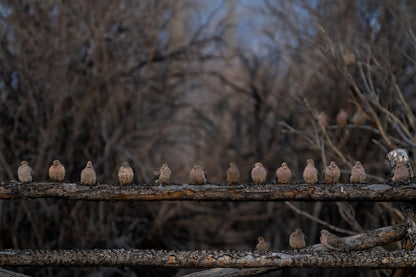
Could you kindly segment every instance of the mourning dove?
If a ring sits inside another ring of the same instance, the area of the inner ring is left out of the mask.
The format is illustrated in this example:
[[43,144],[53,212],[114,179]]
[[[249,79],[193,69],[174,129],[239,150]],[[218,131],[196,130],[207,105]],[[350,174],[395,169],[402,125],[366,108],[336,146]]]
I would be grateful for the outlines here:
[[304,181],[309,184],[315,184],[318,180],[318,172],[314,165],[314,161],[312,159],[308,159],[307,162],[307,164],[304,170],[303,175]]
[[360,110],[362,109],[357,109],[357,110],[354,114],[352,118],[352,123],[357,126],[360,126],[364,124],[366,120],[364,115],[362,111]]
[[88,161],[86,166],[81,172],[81,184],[88,185],[94,185],[96,182],[96,174],[91,161]]
[[304,248],[306,244],[305,239],[306,237],[302,230],[299,228],[298,228],[293,232],[291,233],[289,239],[289,243],[290,247],[296,250],[299,249]]
[[386,156],[389,161],[392,173],[394,173],[395,169],[395,168],[398,164],[400,160],[404,166],[405,165],[409,172],[409,177],[412,178],[414,176],[411,164],[406,150],[404,149],[397,149],[390,151]]
[[321,230],[321,234],[320,241],[323,247],[330,251],[345,250],[346,246],[345,242],[342,239],[326,230]]
[[165,184],[169,183],[170,178],[171,174],[171,171],[167,163],[163,163],[160,169],[156,170],[154,173],[156,183],[161,184]]
[[336,121],[338,126],[343,127],[347,125],[348,117],[348,115],[344,109],[340,109],[339,113],[337,114]]
[[339,182],[340,176],[340,171],[338,167],[334,161],[331,161],[329,166],[326,167],[324,174],[324,179],[325,183],[330,184],[334,184]]
[[343,59],[346,66],[348,66],[352,65],[356,62],[356,58],[354,53],[350,51],[346,52],[343,56]]
[[288,167],[286,162],[284,162],[280,165],[282,166],[276,170],[276,175],[278,184],[279,183],[289,183],[292,177],[292,175],[291,171]]
[[57,182],[61,182],[64,180],[65,174],[65,169],[61,162],[58,160],[54,160],[49,168],[49,178],[53,181]]
[[258,242],[255,249],[259,251],[269,251],[271,248],[269,244],[265,240],[261,235],[259,238],[258,236]]
[[130,166],[128,162],[124,161],[126,162],[123,162],[119,169],[118,173],[118,177],[119,183],[123,185],[132,183],[134,175],[133,170]]
[[191,183],[196,184],[205,184],[207,180],[207,174],[206,169],[198,165],[195,165],[191,170],[189,174],[189,178]]
[[400,182],[407,181],[409,178],[409,172],[408,168],[404,162],[403,160],[398,160],[394,169],[394,174],[392,178],[393,182]]
[[232,161],[229,165],[229,167],[227,170],[226,174],[227,178],[227,182],[230,184],[238,184],[240,176],[240,172],[235,163],[233,162]]
[[253,169],[251,171],[251,177],[254,183],[258,184],[267,182],[266,181],[266,178],[267,172],[262,163],[258,162],[256,162]]
[[365,181],[366,177],[365,169],[363,167],[360,161],[356,161],[355,165],[352,167],[350,181],[352,183],[362,183]]
[[318,118],[318,122],[320,126],[324,129],[327,127],[328,127],[328,121],[326,113],[323,110],[320,114],[319,112]]
[[32,182],[33,171],[30,166],[29,166],[27,161],[22,161],[20,164],[20,165],[17,172],[19,181],[23,183]]

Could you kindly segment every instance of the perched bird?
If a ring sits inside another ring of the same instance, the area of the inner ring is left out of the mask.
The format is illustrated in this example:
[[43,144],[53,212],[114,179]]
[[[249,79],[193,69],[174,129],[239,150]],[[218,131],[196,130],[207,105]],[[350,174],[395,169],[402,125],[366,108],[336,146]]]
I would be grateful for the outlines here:
[[414,178],[414,175],[410,161],[406,150],[404,149],[397,149],[390,151],[386,156],[389,161],[392,173],[394,173],[395,169],[395,168],[398,164],[400,160],[404,166],[408,169],[410,178]]
[[294,250],[300,249],[305,247],[306,243],[305,241],[306,237],[302,230],[299,228],[298,227],[295,231],[290,234],[289,240],[289,244],[291,248],[296,249]]
[[366,120],[363,111],[361,109],[357,109],[357,110],[354,114],[352,118],[352,123],[357,126],[360,126],[364,124]]
[[393,182],[400,182],[407,181],[409,178],[409,172],[408,168],[404,162],[403,160],[398,160],[394,169],[394,174],[392,178]]
[[133,170],[127,161],[126,161],[124,162],[123,162],[119,169],[118,174],[118,179],[120,184],[128,184],[132,183],[134,175]]
[[280,165],[282,166],[276,170],[276,175],[278,184],[279,183],[289,183],[292,177],[292,175],[291,171],[288,167],[286,162],[284,162]]
[[240,176],[240,172],[235,163],[233,162],[232,161],[229,165],[229,167],[227,170],[226,174],[227,178],[227,182],[230,184],[238,184]]
[[356,161],[355,165],[353,166],[351,171],[350,182],[353,183],[362,183],[365,181],[366,177],[365,169],[363,167],[360,161]]
[[256,162],[253,169],[251,171],[251,177],[254,183],[258,184],[267,182],[266,181],[266,178],[267,172],[262,163],[258,162]]
[[330,251],[345,250],[346,246],[345,242],[342,239],[326,230],[321,230],[321,234],[320,241],[323,247]]
[[189,174],[189,178],[191,183],[196,184],[205,184],[207,181],[207,174],[206,169],[198,165],[195,165],[191,170]]
[[171,174],[171,171],[167,163],[163,163],[161,167],[157,170],[154,173],[154,179],[156,183],[160,184],[164,184],[169,183],[170,178]]
[[18,177],[19,181],[23,183],[32,182],[33,172],[33,171],[30,166],[29,166],[27,161],[22,161],[18,169]]
[[49,178],[53,181],[57,182],[61,182],[64,180],[65,174],[65,169],[61,162],[58,160],[54,160],[49,168]]
[[340,109],[339,113],[337,115],[336,119],[337,125],[343,127],[347,125],[348,117],[348,115],[344,109]]
[[264,237],[260,236],[259,238],[258,236],[258,242],[255,249],[261,251],[269,251],[271,248],[269,244],[265,241]]
[[332,184],[338,183],[340,178],[340,170],[334,161],[331,161],[329,166],[326,167],[324,174],[324,179],[325,183]]
[[328,128],[328,121],[326,113],[323,111],[320,113],[319,114],[317,118],[318,118],[318,123],[324,130],[327,126]]
[[356,58],[354,53],[350,51],[346,52],[343,56],[343,59],[346,66],[348,66],[352,65],[356,62]]
[[88,161],[86,166],[81,172],[81,184],[88,185],[94,185],[96,182],[96,174],[91,161]]
[[314,165],[314,160],[310,159],[308,159],[307,162],[307,164],[304,170],[303,175],[304,181],[309,184],[313,184],[317,182],[318,180],[318,172]]

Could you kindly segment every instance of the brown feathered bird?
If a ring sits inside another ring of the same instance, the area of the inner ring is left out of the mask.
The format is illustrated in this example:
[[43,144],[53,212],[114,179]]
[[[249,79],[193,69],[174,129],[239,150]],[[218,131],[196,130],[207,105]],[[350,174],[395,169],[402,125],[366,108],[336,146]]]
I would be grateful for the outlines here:
[[319,113],[317,120],[318,118],[318,124],[324,129],[326,129],[327,128],[329,124],[328,123],[328,119],[326,114],[323,110],[321,113]]
[[339,182],[340,178],[340,170],[334,161],[331,161],[329,166],[326,167],[324,174],[324,179],[325,183],[330,184],[334,184]]
[[132,183],[134,175],[133,169],[131,167],[127,161],[123,162],[119,169],[118,173],[118,177],[119,183],[123,185]]
[[233,162],[232,161],[229,165],[229,168],[228,168],[226,173],[227,181],[230,184],[238,184],[240,176],[240,172],[235,163]]
[[336,121],[338,126],[343,127],[347,125],[348,119],[348,115],[344,109],[340,109],[339,113],[337,114]]
[[195,165],[191,170],[189,174],[190,183],[197,184],[205,184],[207,181],[207,174],[206,169],[198,165]]
[[65,174],[65,169],[61,162],[58,160],[54,160],[49,168],[49,178],[53,181],[57,182],[61,182],[64,180]]
[[32,182],[33,176],[33,171],[31,167],[29,166],[27,161],[22,161],[20,164],[20,165],[17,172],[19,181],[23,183]]
[[157,170],[154,173],[154,179],[156,183],[161,184],[168,184],[170,180],[171,175],[171,171],[167,163],[163,163],[161,167]]
[[255,249],[259,251],[269,251],[271,249],[270,244],[265,241],[264,237],[260,236],[259,238],[258,236],[258,242]]
[[353,183],[364,183],[366,178],[366,175],[365,170],[360,161],[356,161],[355,165],[353,166],[351,171],[350,182]]
[[318,180],[318,172],[314,165],[314,160],[310,159],[308,159],[307,162],[307,164],[304,170],[303,175],[304,181],[309,184],[315,184]]
[[280,165],[282,166],[276,170],[276,174],[277,182],[280,183],[289,183],[292,177],[292,175],[291,171],[288,167],[286,162],[284,162]]
[[392,178],[393,182],[403,182],[408,180],[409,178],[409,171],[408,167],[404,162],[403,160],[397,160],[396,165],[396,166],[394,169],[394,174]]
[[320,241],[323,247],[327,249],[329,251],[334,251],[345,250],[346,246],[345,242],[342,239],[326,230],[321,230],[321,234]]
[[364,115],[363,111],[362,111],[359,109],[357,109],[357,110],[354,114],[352,118],[352,123],[357,126],[360,126],[364,124],[366,120],[365,116]]
[[96,182],[96,174],[91,161],[88,161],[86,166],[81,172],[81,184],[88,185],[94,185]]
[[262,163],[258,162],[256,162],[253,169],[251,171],[251,177],[254,183],[258,184],[265,183],[266,181],[267,172]]
[[298,228],[293,232],[291,233],[289,239],[289,243],[290,247],[296,250],[299,249],[304,248],[306,245],[306,240],[305,242],[306,237],[302,230],[299,228]]

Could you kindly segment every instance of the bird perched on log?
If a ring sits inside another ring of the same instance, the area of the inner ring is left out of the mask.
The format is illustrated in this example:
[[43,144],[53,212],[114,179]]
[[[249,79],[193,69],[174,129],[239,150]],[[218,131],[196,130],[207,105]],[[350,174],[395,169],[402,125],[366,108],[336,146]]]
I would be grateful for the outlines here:
[[353,183],[364,183],[366,179],[366,174],[365,170],[360,161],[356,161],[355,165],[352,167],[351,171],[350,182]]
[[118,177],[119,183],[123,185],[132,183],[134,175],[133,169],[132,169],[127,161],[123,162],[119,169],[118,173]]
[[299,228],[298,228],[293,232],[291,233],[289,239],[289,243],[290,247],[296,250],[303,248],[306,246],[306,240],[305,242],[306,237],[302,230]]
[[191,170],[189,174],[190,183],[197,184],[205,184],[207,181],[207,174],[206,169],[198,165],[195,165]]
[[[401,182],[406,181],[414,177],[412,168],[406,149],[396,149],[389,152],[386,156],[389,162],[391,168],[392,178],[393,182]],[[411,249],[414,250],[416,246],[416,223],[415,219],[416,209],[416,205],[412,202],[401,202],[399,205],[401,211],[404,217],[407,228],[407,237],[411,243]]]
[[23,183],[32,182],[33,176],[33,171],[31,167],[29,166],[27,161],[22,161],[20,164],[20,165],[17,172],[19,181]]
[[324,129],[325,129],[329,126],[327,116],[325,112],[323,111],[317,116],[318,122],[318,124]]
[[314,160],[310,159],[308,159],[307,162],[307,164],[304,170],[303,175],[304,181],[309,184],[315,184],[318,180],[318,171],[315,167],[314,164]]
[[233,162],[232,161],[229,165],[229,168],[228,168],[226,173],[227,181],[230,184],[238,184],[240,176],[240,172],[235,163]]
[[96,182],[96,174],[91,161],[88,161],[86,166],[81,172],[81,184],[88,185],[94,185]]
[[354,114],[352,118],[352,123],[357,126],[359,126],[364,125],[364,124],[366,120],[364,113],[361,109],[357,109],[357,110]]
[[288,167],[286,162],[282,162],[281,167],[276,170],[276,174],[277,182],[280,183],[289,183],[292,177],[292,175],[291,171]]
[[399,161],[401,166],[403,166],[404,165],[407,169],[409,171],[408,176],[409,174],[409,178],[413,178],[414,174],[412,168],[407,152],[405,149],[397,149],[390,151],[386,156],[390,164],[391,170],[391,171],[394,175],[395,169],[398,165]]
[[256,162],[253,169],[251,171],[251,177],[254,183],[258,184],[265,183],[266,181],[267,172],[262,163],[258,162]]
[[394,169],[394,174],[392,178],[393,182],[403,182],[408,180],[410,176],[410,173],[407,165],[405,164],[404,164],[403,160],[398,160]]
[[339,182],[340,178],[340,170],[334,161],[331,161],[329,166],[327,166],[324,172],[324,179],[325,183],[330,184],[334,184]]
[[271,250],[270,244],[265,241],[264,237],[260,236],[259,238],[258,236],[258,242],[255,248],[256,250],[261,251],[267,251]]
[[327,249],[329,251],[338,251],[347,250],[347,246],[343,240],[344,239],[342,239],[326,230],[321,230],[321,234],[320,241],[323,247]]
[[336,117],[336,121],[338,126],[343,127],[347,125],[348,119],[348,115],[345,110],[341,108],[339,112]]
[[154,172],[154,177],[153,179],[156,183],[161,184],[168,184],[171,176],[171,171],[167,163],[163,163],[161,167],[155,171]]
[[65,169],[61,162],[58,160],[54,160],[49,168],[49,178],[53,181],[57,182],[61,182],[64,180],[65,174]]

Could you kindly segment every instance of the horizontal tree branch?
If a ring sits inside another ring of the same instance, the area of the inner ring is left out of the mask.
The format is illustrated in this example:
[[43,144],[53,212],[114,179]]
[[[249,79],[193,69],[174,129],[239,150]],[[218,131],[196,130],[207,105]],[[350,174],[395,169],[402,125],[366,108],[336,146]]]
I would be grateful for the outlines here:
[[184,200],[207,201],[331,201],[416,201],[416,184],[349,184],[337,184],[333,185],[323,184],[312,185],[300,183],[279,185],[275,184],[259,185],[246,184],[233,186],[225,185],[190,185],[186,184],[180,185],[129,185],[125,186],[100,184],[95,186],[87,186],[74,183],[61,183],[43,182],[22,184],[13,182],[7,183],[2,182],[0,186],[0,199],[24,199],[47,198],[62,198],[70,200],[115,201],[137,201]]
[[361,234],[343,238],[349,252],[343,251],[328,252],[319,244],[310,246],[297,252],[291,251],[238,251],[216,250],[180,251],[172,250],[127,250],[123,249],[115,250],[16,250],[9,249],[0,250],[0,266],[137,266],[189,267],[200,268],[224,267],[243,268],[256,268],[271,267],[275,268],[290,267],[358,267],[387,268],[416,267],[416,252],[394,251],[390,252],[382,250],[362,251],[364,249],[369,248],[399,240],[406,235],[406,224],[399,225],[384,227]]
[[0,266],[75,266],[79,267],[92,266],[151,266],[174,267],[210,268],[215,267],[250,268],[271,267],[275,268],[298,267],[318,267],[393,268],[416,268],[416,253],[408,251],[391,251],[379,250],[329,253],[329,252],[288,253],[269,251],[265,252],[251,251],[200,250],[195,251],[157,250],[97,250],[0,250]]

